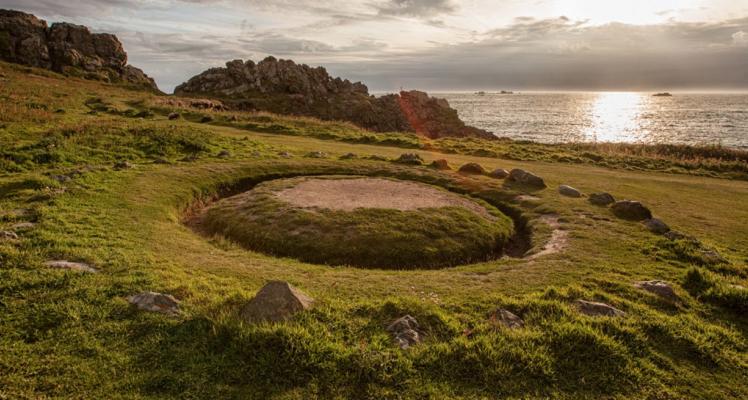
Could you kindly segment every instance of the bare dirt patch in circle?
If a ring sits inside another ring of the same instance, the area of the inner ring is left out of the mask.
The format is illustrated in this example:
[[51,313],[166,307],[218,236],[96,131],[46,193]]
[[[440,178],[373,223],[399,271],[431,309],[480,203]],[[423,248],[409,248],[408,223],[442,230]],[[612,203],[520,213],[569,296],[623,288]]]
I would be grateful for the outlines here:
[[454,206],[462,207],[488,218],[494,219],[484,207],[468,199],[437,188],[418,183],[379,178],[351,178],[331,179],[309,178],[289,188],[284,189],[275,193],[280,199],[295,206],[305,208],[312,208],[316,207],[334,210],[352,211],[358,208],[370,208],[393,209],[405,211],[427,208],[434,208]]

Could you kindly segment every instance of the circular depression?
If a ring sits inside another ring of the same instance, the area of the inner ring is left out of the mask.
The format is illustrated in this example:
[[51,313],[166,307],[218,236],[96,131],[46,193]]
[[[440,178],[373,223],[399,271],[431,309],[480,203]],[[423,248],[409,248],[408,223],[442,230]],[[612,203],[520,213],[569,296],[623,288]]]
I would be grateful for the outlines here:
[[272,180],[264,182],[245,192],[222,199],[207,207],[199,217],[201,228],[211,234],[220,234],[249,249],[277,256],[292,257],[302,261],[320,264],[394,269],[439,268],[487,260],[497,256],[513,233],[513,221],[487,203],[450,192],[440,187],[404,180],[355,176],[316,176]]

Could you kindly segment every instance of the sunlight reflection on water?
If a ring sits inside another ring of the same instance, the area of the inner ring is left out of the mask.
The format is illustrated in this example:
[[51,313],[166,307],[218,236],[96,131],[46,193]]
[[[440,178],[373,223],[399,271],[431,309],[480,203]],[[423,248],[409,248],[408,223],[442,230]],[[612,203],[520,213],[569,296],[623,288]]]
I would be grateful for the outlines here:
[[637,93],[615,92],[599,93],[593,102],[589,112],[590,124],[582,131],[586,141],[611,142],[635,142],[640,141],[647,135],[642,129],[641,119],[642,113],[646,106],[643,96]]
[[506,95],[491,93],[480,95],[469,93],[435,93],[436,97],[445,97],[467,123],[493,132],[499,136],[550,143],[594,141],[603,142],[673,143],[692,144],[720,144],[731,147],[748,148],[748,95],[739,93],[703,94],[676,93],[673,97],[655,97],[650,93],[622,92],[596,92],[552,93],[529,92]]

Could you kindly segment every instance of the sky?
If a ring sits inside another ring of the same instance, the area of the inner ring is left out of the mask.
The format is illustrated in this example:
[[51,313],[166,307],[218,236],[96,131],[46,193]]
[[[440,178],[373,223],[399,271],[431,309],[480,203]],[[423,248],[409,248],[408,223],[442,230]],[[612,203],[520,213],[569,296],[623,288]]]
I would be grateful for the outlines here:
[[268,55],[327,68],[331,74],[367,84],[371,91],[393,91],[401,88],[435,91],[510,90],[748,90],[748,0],[406,0],[0,0],[0,7],[33,13],[51,23],[63,21],[87,25],[94,31],[115,33],[124,44],[130,63],[144,70],[167,92],[207,68],[220,66],[233,59],[260,60]]

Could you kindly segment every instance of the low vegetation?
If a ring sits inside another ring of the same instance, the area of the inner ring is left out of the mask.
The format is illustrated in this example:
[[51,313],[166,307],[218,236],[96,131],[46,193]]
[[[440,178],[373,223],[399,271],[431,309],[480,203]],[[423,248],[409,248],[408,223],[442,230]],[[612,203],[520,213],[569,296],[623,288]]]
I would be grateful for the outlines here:
[[[721,149],[701,150],[613,145],[550,145],[452,140],[428,141],[408,135],[375,135],[341,124],[267,115],[241,114],[232,122],[230,112],[192,109],[188,112],[214,117],[203,124],[184,109],[177,120],[150,106],[160,97],[124,88],[0,64],[0,231],[14,234],[0,237],[0,398],[19,399],[55,398],[278,398],[382,398],[731,399],[748,397],[748,321],[746,317],[748,276],[748,189],[744,154]],[[486,201],[517,222],[517,230],[530,229],[527,258],[506,257],[440,269],[385,270],[315,264],[251,251],[222,235],[202,236],[183,224],[185,218],[211,201],[268,179],[304,175],[338,175],[342,173],[416,180]],[[247,324],[238,317],[242,307],[269,280],[286,280],[316,299],[315,306],[283,324]],[[617,219],[607,208],[559,195],[554,188],[565,183],[587,194],[606,190],[619,199],[640,200],[672,228],[692,236],[697,242],[653,235],[641,223]],[[522,168],[542,176],[549,188],[529,193],[487,176],[468,176],[427,167],[434,159],[445,159],[455,167],[474,161],[488,170]],[[171,294],[181,302],[178,317],[140,311],[127,303],[126,297],[147,290]],[[423,342],[403,351],[394,343],[386,325],[407,313],[419,321]],[[607,303],[626,313],[617,317],[584,315],[575,304],[578,299]],[[663,279],[674,287],[675,301],[633,286],[635,281]],[[498,308],[509,310],[524,320],[523,328],[511,329],[494,323],[489,315]],[[86,273],[45,267],[47,260],[83,261],[100,272]],[[249,127],[246,121],[262,117],[261,126],[276,124],[298,133],[291,135]],[[404,152],[419,154],[425,166],[391,163]],[[405,137],[414,147],[379,142],[389,137]],[[368,143],[347,139],[349,134],[375,137]],[[327,129],[334,137],[313,136]]]
[[[501,255],[504,245],[513,232],[513,221],[487,203],[475,204],[487,210],[485,216],[457,205],[411,210],[360,208],[351,210],[302,208],[279,199],[276,193],[303,182],[304,178],[271,181],[258,185],[250,191],[220,201],[206,211],[200,222],[201,228],[213,233],[220,233],[251,249],[271,254],[291,257],[308,262],[320,264],[402,269],[421,268],[441,268],[478,261],[484,261]],[[345,173],[345,168],[340,168],[340,173]]]

